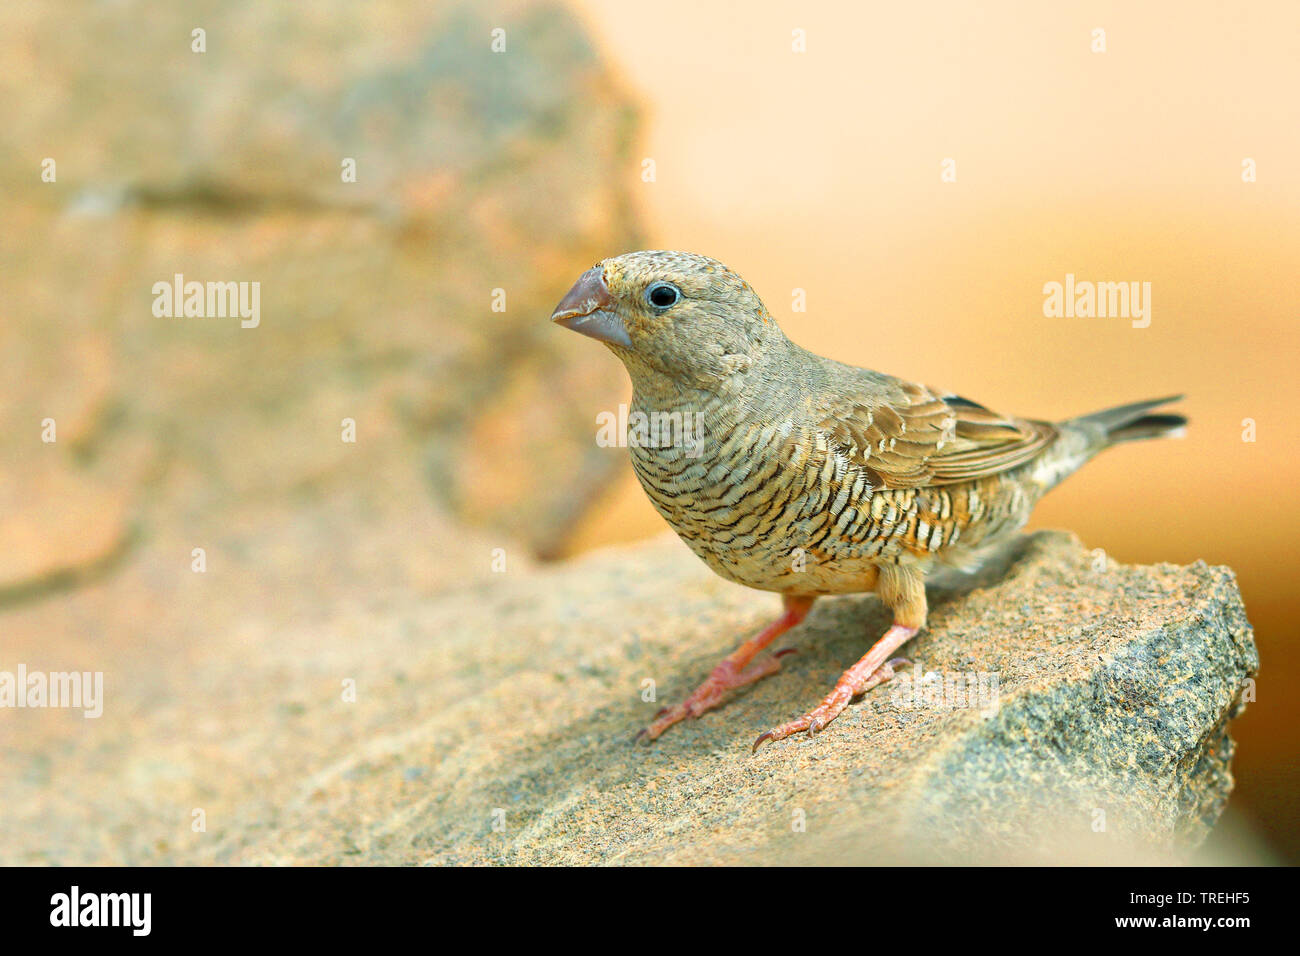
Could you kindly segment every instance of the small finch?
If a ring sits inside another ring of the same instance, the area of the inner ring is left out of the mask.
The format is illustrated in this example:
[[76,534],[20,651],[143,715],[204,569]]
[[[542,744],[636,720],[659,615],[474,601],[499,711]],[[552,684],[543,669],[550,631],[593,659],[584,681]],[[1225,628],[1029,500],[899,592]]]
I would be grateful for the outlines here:
[[717,260],[678,251],[643,251],[609,258],[583,274],[556,308],[552,321],[605,343],[625,365],[635,389],[628,422],[638,423],[628,442],[635,472],[655,508],[710,569],[729,581],[782,595],[784,614],[725,658],[682,704],[663,710],[642,734],[652,740],[678,722],[716,707],[730,691],[777,672],[781,654],[758,656],[772,641],[801,622],[818,596],[874,591],[893,614],[893,625],[809,713],[762,733],[753,745],[823,728],[857,696],[894,676],[894,653],[926,625],[926,579],[945,567],[973,571],[1024,525],[1040,497],[1100,451],[1119,442],[1178,434],[1186,423],[1184,416],[1151,412],[1181,396],[1128,404],[1057,423],[1003,416],[958,395],[814,355],[788,340],[749,284]]

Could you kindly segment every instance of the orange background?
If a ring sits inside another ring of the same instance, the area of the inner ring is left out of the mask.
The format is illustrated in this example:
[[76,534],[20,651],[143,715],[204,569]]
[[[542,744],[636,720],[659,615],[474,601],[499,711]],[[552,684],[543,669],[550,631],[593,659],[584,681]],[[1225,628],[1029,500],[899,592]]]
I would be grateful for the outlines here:
[[[819,353],[954,390],[1006,413],[1053,419],[1181,390],[1192,424],[1187,439],[1124,447],[1100,457],[1041,504],[1031,527],[1067,527],[1123,562],[1225,563],[1237,571],[1263,659],[1257,700],[1235,726],[1238,788],[1230,810],[1287,857],[1299,858],[1295,681],[1300,669],[1291,623],[1299,612],[1292,560],[1300,519],[1293,492],[1300,423],[1294,411],[1300,260],[1300,4],[1005,4],[982,10],[968,4],[898,5],[658,2],[654,5],[579,0],[578,11],[646,113],[641,155],[655,160],[655,182],[638,182],[648,247],[685,249],[718,257],[750,280],[793,340]],[[1151,282],[1152,325],[1137,330],[1124,318],[1044,318],[1042,286],[1068,273],[1080,280]],[[628,468],[574,535],[572,551],[664,530]],[[957,182],[941,182],[940,162],[955,159]],[[807,312],[790,311],[795,287],[807,292]],[[1242,182],[1242,161],[1255,159],[1258,182]],[[795,28],[806,30],[807,53],[790,50]],[[1090,51],[1097,27],[1105,29],[1106,53]],[[1255,421],[1257,441],[1242,441],[1245,419]]]

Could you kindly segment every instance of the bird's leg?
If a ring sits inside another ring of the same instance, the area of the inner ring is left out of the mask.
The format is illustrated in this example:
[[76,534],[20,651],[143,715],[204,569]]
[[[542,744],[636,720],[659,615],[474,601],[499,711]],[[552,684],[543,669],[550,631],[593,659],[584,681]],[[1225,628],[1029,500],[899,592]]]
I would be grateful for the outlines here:
[[815,734],[843,711],[852,698],[894,677],[893,664],[887,660],[894,650],[917,634],[919,629],[895,624],[857,663],[843,673],[832,690],[816,708],[801,717],[772,729],[759,736],[752,747],[754,752],[766,741],[783,739],[801,731]]
[[758,634],[746,641],[715,667],[707,679],[680,705],[660,711],[655,721],[638,735],[653,740],[674,724],[688,717],[696,717],[719,704],[729,690],[747,685],[776,672],[780,666],[780,653],[766,657],[757,663],[750,663],[755,656],[775,639],[801,622],[812,607],[815,597],[787,596],[783,597],[784,614]]
[[815,734],[841,713],[854,697],[894,677],[892,654],[920,631],[925,622],[926,606],[923,576],[917,571],[895,567],[881,568],[878,589],[882,600],[894,609],[895,622],[882,638],[855,664],[843,673],[832,690],[816,708],[801,717],[772,729],[759,736],[753,746],[753,753],[766,741],[783,739],[801,731]]

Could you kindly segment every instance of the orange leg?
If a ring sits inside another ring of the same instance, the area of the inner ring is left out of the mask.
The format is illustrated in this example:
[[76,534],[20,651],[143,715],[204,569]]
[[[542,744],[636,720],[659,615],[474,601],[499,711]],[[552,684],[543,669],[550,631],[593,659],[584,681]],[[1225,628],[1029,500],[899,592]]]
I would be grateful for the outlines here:
[[638,734],[654,740],[670,727],[688,717],[696,717],[719,704],[729,690],[747,685],[776,672],[780,666],[780,656],[793,651],[783,651],[750,665],[753,658],[779,636],[799,624],[811,609],[815,598],[785,595],[783,601],[785,610],[781,617],[755,636],[742,644],[713,670],[708,678],[681,705],[661,710],[653,723]]
[[916,567],[886,565],[878,569],[877,591],[883,602],[894,610],[894,623],[882,638],[855,664],[842,674],[832,691],[812,711],[797,719],[772,729],[759,736],[753,746],[753,752],[767,740],[780,740],[805,730],[811,735],[821,730],[843,711],[852,698],[894,677],[894,662],[889,659],[897,649],[914,637],[925,624],[927,609],[923,571]]
[[810,735],[816,734],[844,710],[852,698],[894,677],[893,662],[889,660],[894,651],[917,634],[919,629],[895,624],[859,661],[842,674],[833,689],[816,708],[803,716],[759,735],[753,746],[753,753],[767,740],[780,740],[806,729]]

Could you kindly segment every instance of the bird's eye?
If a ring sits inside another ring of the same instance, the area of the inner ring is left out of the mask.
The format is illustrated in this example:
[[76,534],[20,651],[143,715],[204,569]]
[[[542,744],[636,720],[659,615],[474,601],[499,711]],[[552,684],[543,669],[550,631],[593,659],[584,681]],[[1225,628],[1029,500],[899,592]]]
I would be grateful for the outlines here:
[[652,285],[647,289],[645,295],[648,302],[657,309],[667,309],[676,303],[681,296],[679,290],[669,283],[661,282]]

